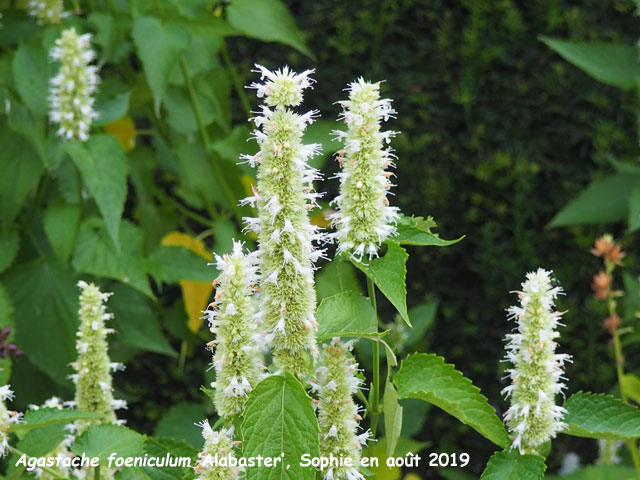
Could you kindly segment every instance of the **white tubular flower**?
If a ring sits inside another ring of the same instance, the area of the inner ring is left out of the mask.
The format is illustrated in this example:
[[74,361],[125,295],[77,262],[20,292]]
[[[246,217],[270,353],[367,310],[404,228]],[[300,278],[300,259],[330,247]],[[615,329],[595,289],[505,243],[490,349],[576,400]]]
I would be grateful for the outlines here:
[[63,31],[61,37],[56,42],[50,53],[51,58],[61,63],[60,69],[57,75],[50,80],[50,93],[49,97],[50,109],[49,117],[51,122],[59,126],[57,134],[65,139],[85,141],[89,139],[89,133],[92,122],[98,116],[93,107],[95,99],[93,97],[99,83],[98,68],[89,64],[96,57],[90,46],[91,34],[78,35],[73,27]]
[[32,0],[28,2],[28,13],[36,19],[36,21],[39,25],[56,24],[60,23],[61,20],[64,15],[63,10],[63,0]]
[[[108,353],[107,334],[113,333],[112,329],[106,328],[105,321],[111,319],[114,315],[107,313],[105,304],[111,293],[102,293],[96,285],[81,281],[77,284],[81,289],[79,314],[80,318],[80,325],[77,333],[78,339],[76,344],[78,355],[77,361],[72,364],[77,373],[72,378],[76,387],[74,404],[78,410],[106,414],[106,421],[116,423],[116,416],[114,412],[114,407],[123,408],[123,402],[114,400],[111,375],[112,365]],[[81,433],[89,423],[84,421],[78,421],[76,428],[77,434]]]
[[320,430],[320,457],[352,458],[352,466],[332,466],[322,470],[325,480],[339,480],[344,479],[355,480],[364,478],[357,468],[360,462],[362,444],[366,445],[369,435],[369,431],[357,435],[360,408],[353,402],[353,397],[359,388],[360,380],[355,375],[358,366],[353,357],[348,353],[352,346],[351,342],[341,344],[338,338],[334,338],[331,345],[324,344],[320,356],[321,365],[316,371],[317,378],[311,381],[312,389],[319,391],[318,412],[318,418]]
[[518,448],[521,453],[535,453],[541,445],[552,438],[567,425],[561,421],[566,409],[555,404],[555,396],[565,388],[563,373],[564,362],[571,360],[569,355],[555,353],[558,326],[561,313],[554,311],[555,298],[563,292],[560,286],[554,286],[551,272],[540,269],[534,272],[528,273],[521,292],[517,292],[520,298],[520,305],[508,308],[508,318],[517,321],[516,333],[506,335],[507,345],[506,360],[513,364],[513,368],[507,370],[513,383],[502,390],[504,395],[511,398],[511,405],[504,417],[507,426],[514,437],[512,448]]
[[253,296],[258,279],[257,253],[243,254],[241,242],[233,241],[233,252],[222,256],[215,255],[216,265],[221,274],[214,283],[218,286],[214,301],[207,312],[211,332],[215,334],[215,340],[208,345],[216,348],[213,364],[216,370],[215,407],[220,416],[225,417],[242,414],[249,393],[261,379],[262,355],[255,338],[257,333],[254,320],[256,311]]
[[233,427],[227,430],[213,431],[207,419],[197,425],[202,428],[202,434],[205,440],[203,450],[199,453],[197,463],[194,469],[197,476],[195,480],[236,480],[240,478],[240,471],[241,467],[222,466],[221,463],[227,465],[232,462],[220,462],[220,458],[230,459],[234,457]]
[[398,218],[398,208],[389,206],[387,195],[392,185],[390,178],[393,174],[385,170],[393,165],[394,152],[388,145],[391,138],[398,132],[390,131],[381,131],[381,123],[395,116],[395,111],[391,106],[391,99],[380,99],[379,89],[380,83],[369,83],[361,78],[349,85],[349,100],[339,102],[344,110],[339,119],[344,120],[347,126],[347,131],[336,131],[337,138],[344,142],[344,148],[336,153],[343,170],[336,176],[340,179],[340,193],[333,201],[337,207],[337,212],[329,216],[336,232],[331,235],[338,240],[338,253],[349,252],[360,261],[364,254],[370,258],[377,255],[380,244],[388,237],[395,234],[395,224]]
[[19,422],[21,418],[21,414],[7,409],[6,402],[8,400],[13,400],[13,392],[9,385],[0,386],[0,457],[4,456],[8,453],[9,443],[9,438],[7,431],[11,424]]
[[322,250],[316,250],[311,242],[321,240],[325,237],[309,220],[308,211],[317,206],[316,199],[321,195],[313,192],[312,182],[320,177],[319,172],[308,165],[307,160],[319,151],[318,144],[304,145],[302,139],[306,125],[312,123],[318,112],[312,111],[299,115],[288,107],[300,104],[303,90],[311,85],[311,69],[297,75],[286,68],[273,72],[257,65],[264,83],[251,85],[265,101],[260,114],[253,119],[258,128],[253,132],[261,150],[253,157],[244,157],[252,164],[258,164],[258,186],[253,195],[243,202],[257,204],[259,219],[247,219],[247,226],[258,233],[261,280],[261,306],[262,328],[272,349],[276,366],[301,377],[309,372],[312,363],[309,351],[316,351],[315,342],[316,321],[314,316],[316,304],[313,271],[313,262],[322,255]]

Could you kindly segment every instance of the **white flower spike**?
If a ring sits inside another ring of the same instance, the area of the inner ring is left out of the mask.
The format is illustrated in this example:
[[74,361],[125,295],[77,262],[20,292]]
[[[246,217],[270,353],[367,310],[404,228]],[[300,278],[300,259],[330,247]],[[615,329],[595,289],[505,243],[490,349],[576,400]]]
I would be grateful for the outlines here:
[[360,380],[355,375],[358,366],[354,359],[349,353],[352,347],[352,342],[342,343],[335,337],[330,345],[325,344],[320,354],[320,367],[315,370],[317,378],[311,381],[312,389],[319,391],[318,412],[318,418],[320,430],[320,457],[352,458],[352,466],[333,466],[322,471],[325,480],[336,480],[340,479],[363,480],[364,478],[357,468],[361,457],[361,450],[369,438],[369,431],[357,435],[360,408],[353,402],[353,396],[360,387]]
[[321,195],[313,191],[313,181],[320,178],[319,172],[308,165],[307,160],[319,151],[319,145],[304,145],[301,140],[306,126],[314,121],[317,111],[311,111],[300,116],[289,107],[301,104],[303,90],[311,86],[310,70],[297,74],[286,68],[272,72],[261,66],[256,67],[264,83],[250,85],[264,101],[259,114],[253,120],[257,128],[253,133],[261,149],[255,156],[243,156],[249,163],[258,166],[258,187],[244,203],[256,204],[260,218],[246,218],[247,227],[258,233],[261,280],[261,321],[266,340],[270,343],[277,367],[302,377],[310,371],[312,362],[310,353],[315,350],[316,321],[314,316],[316,304],[312,261],[322,256],[322,251],[315,248],[312,242],[324,240],[325,235],[310,223],[308,212],[317,206],[316,199]]
[[[197,476],[195,480],[236,480],[240,479],[241,467],[235,467],[227,466],[231,459],[235,457],[234,452],[233,431],[233,427],[227,430],[223,428],[219,431],[213,431],[207,419],[198,424],[202,429],[202,434],[205,440],[203,450],[199,453],[197,463],[194,469]],[[227,462],[220,461],[221,458],[228,459]]]
[[386,169],[394,166],[393,160],[395,156],[389,144],[390,140],[398,132],[390,131],[381,131],[381,123],[396,115],[389,99],[381,99],[379,92],[380,83],[370,83],[361,78],[349,85],[349,100],[339,102],[344,110],[339,119],[344,120],[347,126],[347,131],[336,131],[337,138],[344,142],[344,148],[336,153],[343,170],[336,176],[340,179],[340,193],[333,201],[337,207],[337,212],[328,217],[337,231],[330,236],[338,240],[338,253],[349,252],[360,261],[365,254],[370,258],[377,256],[380,244],[387,238],[395,234],[395,224],[398,218],[398,208],[390,206],[387,196],[392,185],[390,178],[393,174]]
[[13,394],[14,394],[9,385],[0,386],[0,457],[4,456],[8,453],[9,447],[9,438],[7,431],[11,424],[19,422],[21,419],[22,415],[14,411],[8,410],[6,403],[7,400],[13,400]]
[[255,252],[244,254],[242,250],[242,243],[233,241],[233,253],[215,257],[217,269],[221,272],[214,284],[218,285],[214,301],[207,311],[211,332],[215,334],[215,340],[209,344],[210,348],[215,348],[214,365],[216,372],[215,407],[220,416],[225,417],[242,414],[248,395],[256,384],[261,380],[262,354],[256,340],[255,316],[256,312],[253,295],[258,279],[257,256]]
[[508,308],[508,317],[517,322],[516,333],[506,335],[507,345],[506,361],[512,363],[513,367],[507,371],[513,383],[502,390],[506,397],[511,399],[511,405],[504,417],[506,423],[514,438],[512,448],[518,448],[521,453],[536,453],[541,445],[552,438],[567,425],[561,421],[566,409],[555,404],[555,396],[564,390],[563,366],[566,361],[570,361],[570,355],[555,353],[559,333],[555,330],[558,326],[561,313],[554,311],[555,300],[562,291],[561,287],[554,285],[551,272],[541,269],[527,274],[526,280],[522,285],[522,291],[517,292],[520,299],[520,305]]
[[98,116],[94,109],[95,100],[93,96],[99,83],[98,68],[89,63],[96,57],[90,46],[91,34],[78,35],[73,27],[64,31],[51,50],[50,57],[61,64],[58,74],[50,80],[50,93],[49,98],[50,108],[49,117],[51,122],[59,126],[57,134],[67,140],[77,140],[84,141],[88,140],[90,128],[93,121]]
[[39,25],[59,24],[63,16],[65,16],[63,10],[63,0],[30,0],[27,5],[29,14],[34,17]]

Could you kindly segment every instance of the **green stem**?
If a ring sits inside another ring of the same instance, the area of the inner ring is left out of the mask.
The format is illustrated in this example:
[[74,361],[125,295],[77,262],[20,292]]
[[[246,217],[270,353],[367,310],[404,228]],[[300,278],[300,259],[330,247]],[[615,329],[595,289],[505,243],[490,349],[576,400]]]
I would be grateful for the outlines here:
[[241,83],[235,67],[229,55],[226,45],[225,41],[223,39],[220,51],[223,61],[231,76],[234,87],[247,116],[251,116],[251,107],[243,87],[242,83]]
[[186,216],[199,223],[204,226],[211,227],[212,225],[212,221],[201,215],[197,213],[192,211],[183,205],[175,199],[163,191],[159,190],[155,193],[159,198],[172,206]]
[[[373,367],[372,398],[370,407],[371,419],[371,426],[370,426],[372,438],[376,438],[378,419],[380,412],[380,357],[379,342],[375,341],[373,343]],[[377,308],[375,292],[375,286],[372,280],[367,275],[367,284],[369,299],[376,315],[376,332],[377,330]]]
[[100,480],[101,472],[100,467],[101,469],[100,465],[99,465],[95,467],[94,472],[94,480]]
[[[211,143],[202,116],[197,100],[194,87],[188,69],[185,59],[182,55],[179,61],[191,103],[206,151],[209,153],[209,148]],[[237,200],[226,181],[218,161],[214,159],[211,163],[216,177],[230,205],[239,225],[243,223],[242,215],[237,204]]]
[[[56,479],[65,479],[66,477],[60,473],[53,469],[45,466],[41,466],[43,467],[38,467],[44,472],[50,475]],[[35,458],[21,451],[16,448],[9,445],[8,448],[9,451],[19,456],[26,455],[26,458]]]

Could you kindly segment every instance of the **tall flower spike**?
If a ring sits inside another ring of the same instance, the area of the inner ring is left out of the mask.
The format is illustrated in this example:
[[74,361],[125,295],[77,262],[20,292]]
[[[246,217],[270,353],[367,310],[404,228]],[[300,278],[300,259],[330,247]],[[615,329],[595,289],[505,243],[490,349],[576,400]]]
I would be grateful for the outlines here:
[[9,385],[0,386],[0,457],[4,456],[7,454],[9,447],[8,436],[7,431],[11,425],[11,424],[19,422],[21,418],[21,414],[17,413],[18,412],[8,410],[6,403],[7,400],[13,400],[13,392]]
[[29,14],[34,17],[39,25],[56,24],[60,23],[61,20],[64,15],[63,10],[63,0],[30,0],[27,5]]
[[316,304],[313,273],[313,262],[322,256],[323,251],[315,249],[312,242],[322,240],[325,235],[309,222],[308,211],[317,206],[316,199],[321,195],[313,191],[312,181],[320,178],[318,171],[308,165],[307,160],[319,151],[319,144],[302,144],[302,136],[307,125],[313,122],[318,112],[312,111],[299,115],[288,107],[301,104],[303,90],[311,85],[310,70],[297,74],[286,68],[272,72],[261,66],[256,66],[264,83],[251,86],[264,101],[260,114],[253,119],[258,128],[253,132],[261,150],[254,156],[243,156],[249,163],[258,165],[258,186],[253,195],[242,202],[257,205],[259,218],[246,218],[248,228],[258,232],[261,279],[261,323],[273,352],[277,367],[299,376],[308,373],[312,364],[309,352],[315,350],[316,322],[314,316]]
[[256,331],[254,320],[256,311],[252,295],[255,290],[258,279],[257,256],[255,252],[246,254],[242,253],[242,243],[233,241],[233,252],[222,256],[215,255],[216,265],[221,274],[214,283],[218,285],[214,302],[210,305],[211,309],[207,310],[211,332],[215,334],[215,339],[209,346],[216,349],[213,364],[216,371],[215,394],[215,407],[220,416],[225,417],[242,414],[249,393],[261,379],[262,353],[256,342]]
[[[77,373],[71,376],[76,388],[74,405],[81,411],[100,413],[106,415],[106,421],[114,423],[123,423],[116,420],[115,409],[126,408],[126,402],[114,399],[111,372],[125,368],[122,364],[111,362],[108,353],[107,334],[113,333],[112,329],[106,328],[105,321],[113,318],[113,314],[107,313],[105,304],[111,293],[102,293],[96,285],[81,281],[77,284],[81,289],[79,314],[80,318],[80,324],[77,334],[78,338],[76,345],[78,356],[77,361],[72,364]],[[75,427],[80,434],[88,424],[79,420]]]
[[344,149],[337,152],[337,159],[342,166],[342,171],[336,175],[340,180],[340,193],[333,201],[337,207],[337,212],[328,217],[337,231],[331,235],[338,240],[338,253],[349,252],[359,260],[366,254],[370,258],[377,255],[380,244],[388,237],[395,234],[395,224],[398,218],[398,208],[390,206],[387,196],[392,185],[390,178],[393,174],[385,169],[394,166],[393,160],[395,156],[389,144],[390,140],[398,132],[390,131],[381,131],[381,123],[395,116],[396,112],[391,106],[391,99],[380,99],[379,89],[380,83],[370,83],[361,78],[349,85],[349,100],[339,102],[344,110],[338,120],[344,120],[347,126],[347,131],[334,131],[337,138],[344,143]]
[[236,480],[240,478],[239,468],[227,466],[222,466],[221,463],[227,464],[231,462],[221,462],[220,459],[225,458],[230,459],[234,457],[233,427],[227,430],[223,429],[217,431],[213,431],[207,419],[199,424],[202,429],[202,434],[205,440],[203,449],[199,455],[195,468],[196,480]]
[[507,370],[513,383],[501,391],[511,400],[511,405],[504,417],[509,430],[514,437],[512,448],[518,448],[521,453],[535,453],[541,445],[552,438],[567,425],[561,421],[566,409],[555,404],[555,396],[565,388],[563,373],[564,362],[570,361],[570,355],[555,353],[559,334],[556,330],[562,313],[554,311],[555,298],[563,292],[560,286],[553,286],[552,273],[541,268],[534,272],[528,273],[521,292],[516,292],[520,299],[520,306],[513,306],[508,309],[508,318],[517,322],[516,333],[506,335],[507,345],[506,360],[513,364],[512,368]]
[[339,480],[346,479],[351,480],[364,479],[357,468],[360,461],[362,445],[366,443],[369,438],[369,430],[357,436],[358,422],[361,418],[359,414],[359,407],[353,402],[353,397],[359,388],[360,380],[355,375],[358,366],[353,357],[348,353],[351,348],[351,343],[341,344],[338,338],[334,338],[330,345],[325,344],[320,355],[321,366],[316,370],[317,379],[311,380],[312,390],[319,391],[318,416],[320,431],[320,457],[352,458],[352,466],[332,466],[322,470],[325,480]]
[[63,31],[61,37],[55,41],[55,45],[50,52],[50,57],[61,63],[58,74],[50,80],[50,93],[49,97],[50,109],[49,117],[52,123],[59,125],[57,134],[65,139],[86,141],[89,137],[89,131],[93,120],[98,116],[93,107],[95,100],[93,96],[99,83],[98,68],[89,64],[96,57],[90,46],[91,34],[78,35],[73,27]]

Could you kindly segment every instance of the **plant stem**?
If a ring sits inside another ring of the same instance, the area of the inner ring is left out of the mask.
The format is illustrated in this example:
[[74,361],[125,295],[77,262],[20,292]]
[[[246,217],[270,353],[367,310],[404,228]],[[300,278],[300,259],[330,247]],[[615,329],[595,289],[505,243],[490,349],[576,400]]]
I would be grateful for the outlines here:
[[101,473],[100,469],[100,465],[99,465],[95,467],[94,472],[94,480],[100,480]]
[[[193,83],[190,77],[187,65],[183,56],[181,56],[179,61],[187,88],[190,100],[199,128],[203,143],[208,154],[210,153],[209,148],[211,143],[202,116],[197,100]],[[237,204],[237,200],[226,181],[224,177],[218,161],[214,159],[211,163],[216,177],[226,197],[237,220],[239,225],[242,225],[242,215]]]
[[[376,438],[378,419],[380,412],[380,359],[379,342],[375,341],[373,343],[373,368],[372,397],[370,408],[371,418],[371,432],[372,438]],[[367,275],[367,285],[369,298],[376,316],[376,332],[377,330],[377,307],[375,293],[375,286],[372,280]]]
[[229,72],[231,76],[234,87],[238,96],[247,116],[251,116],[251,107],[234,65],[229,55],[224,38],[220,50],[223,61]]

